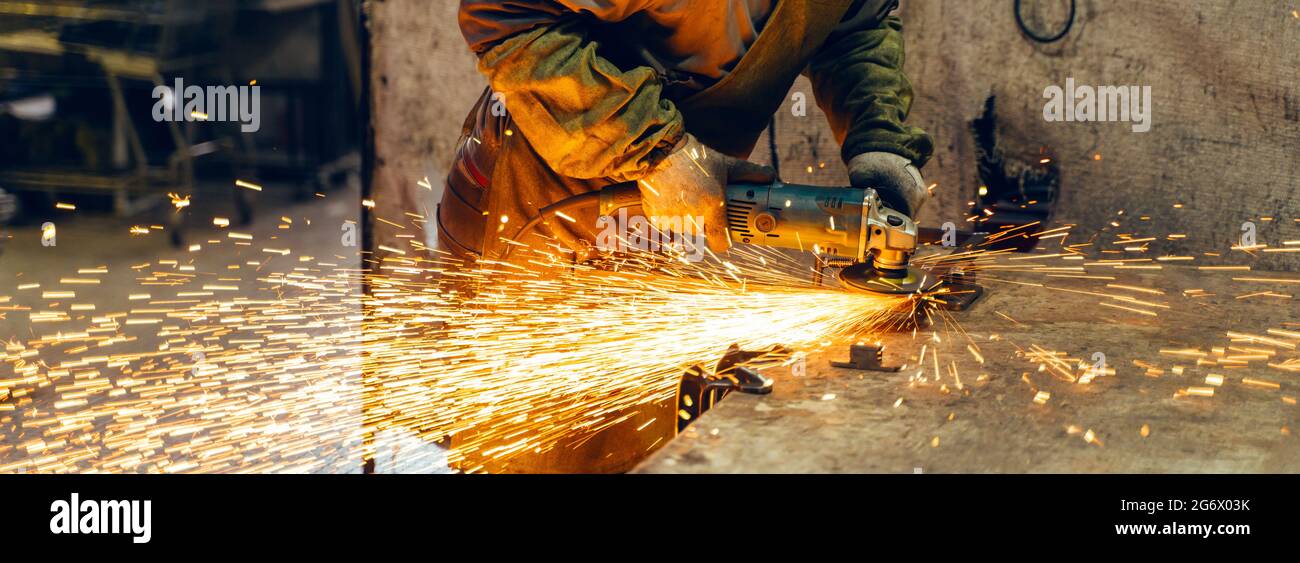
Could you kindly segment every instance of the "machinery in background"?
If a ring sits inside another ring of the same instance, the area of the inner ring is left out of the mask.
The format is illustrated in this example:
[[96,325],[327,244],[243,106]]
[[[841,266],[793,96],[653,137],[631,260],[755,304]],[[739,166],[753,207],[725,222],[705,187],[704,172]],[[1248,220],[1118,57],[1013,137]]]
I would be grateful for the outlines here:
[[18,210],[16,197],[0,188],[0,226],[7,225],[13,218],[16,214]]
[[[975,196],[976,212],[985,214],[980,223],[980,230],[993,233],[1037,222],[1045,224],[1050,220],[1060,193],[1062,173],[1056,158],[1047,147],[1040,148],[1038,154],[1015,157],[1008,155],[1017,153],[1006,149],[997,137],[996,97],[988,97],[981,116],[971,122],[970,126],[976,149],[977,176],[981,187]],[[1015,236],[998,239],[990,244],[989,249],[1010,249],[1021,252],[1032,250],[1039,243],[1037,238],[1026,236]]]
[[[25,2],[4,0],[0,4],[11,25],[0,31],[0,59],[10,76],[0,91],[10,105],[30,99],[52,98],[51,115],[35,120],[11,111],[18,121],[6,125],[26,142],[4,155],[0,181],[6,188],[24,191],[24,219],[39,220],[57,194],[107,195],[117,216],[132,216],[154,208],[170,209],[170,194],[190,195],[194,187],[194,158],[204,152],[183,124],[172,121],[155,125],[149,122],[150,90],[165,83],[164,75],[194,74],[219,65],[221,47],[234,22],[234,1],[220,0],[198,4],[176,0],[139,0],[116,2]],[[182,213],[164,213],[173,244],[182,245]]]
[[[235,187],[234,179],[259,184],[267,180],[295,183],[300,200],[357,177],[360,167],[360,127],[358,123],[361,61],[356,0],[0,0],[0,136],[18,140],[0,144],[0,185],[19,198],[18,222],[39,222],[50,218],[56,202],[74,201],[84,211],[110,210],[121,217],[149,214],[142,221],[165,225],[174,245],[184,245],[183,228],[193,208],[173,209],[171,193],[182,199],[195,195],[198,177],[210,177],[222,204],[233,201],[232,217],[239,225],[250,222],[259,197],[256,191]],[[262,130],[255,134],[223,120],[151,120],[155,87],[171,87],[178,78],[193,86],[261,85]],[[52,117],[32,118],[30,100],[50,100]]]
[[17,213],[17,198],[0,188],[0,255],[3,254],[5,245],[9,236],[4,229],[14,217]]

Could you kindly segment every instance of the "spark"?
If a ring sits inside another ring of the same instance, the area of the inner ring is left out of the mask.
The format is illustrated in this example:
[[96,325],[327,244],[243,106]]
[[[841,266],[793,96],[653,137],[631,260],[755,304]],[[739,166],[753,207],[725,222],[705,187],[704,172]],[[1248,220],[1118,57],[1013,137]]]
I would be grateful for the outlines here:
[[[896,326],[899,312],[914,312],[925,299],[854,294],[811,285],[808,266],[762,247],[744,247],[695,265],[673,256],[604,257],[598,263],[574,265],[554,241],[514,264],[485,260],[467,267],[405,235],[354,268],[281,249],[252,246],[253,234],[226,233],[249,252],[235,264],[205,264],[201,246],[179,260],[156,260],[133,266],[136,286],[113,287],[129,304],[70,302],[78,285],[94,285],[91,278],[59,277],[59,285],[23,294],[39,305],[15,308],[2,295],[3,311],[30,318],[29,340],[7,339],[0,355],[0,410],[16,417],[0,424],[0,471],[281,472],[345,470],[357,461],[316,456],[320,443],[347,442],[368,458],[385,445],[386,429],[417,428],[424,439],[450,444],[449,460],[463,471],[481,471],[529,452],[544,452],[632,421],[632,413],[673,400],[683,371],[711,364],[733,343],[750,350],[781,343],[803,352],[848,336],[863,341]],[[1186,262],[1187,257],[1122,254],[1120,247],[1147,254],[1145,243],[1182,236],[1135,233],[1081,239],[1072,228],[1031,224],[999,230],[986,241],[1034,238],[1054,248],[1016,255],[981,247],[915,258],[918,267],[952,267],[978,273],[980,280],[1097,298],[1102,306],[1152,317],[1142,322],[1175,327],[1186,314],[1202,314],[1211,294],[1163,280],[1160,262]],[[976,394],[990,374],[960,376],[957,360],[968,354],[980,371],[994,372],[1003,351],[1037,365],[1038,373],[1071,385],[1022,376],[1040,407],[1057,395],[1112,390],[1103,382],[1117,370],[1087,364],[1088,350],[1054,349],[1046,343],[1015,343],[1041,319],[1018,320],[995,310],[1009,330],[988,337],[969,335],[953,316],[926,306],[919,313],[937,325],[913,334],[922,348],[905,386],[918,392]],[[1168,342],[1150,357],[1131,360],[1153,385],[1179,386],[1173,396],[1214,401],[1216,386],[1279,392],[1289,374],[1300,373],[1298,323],[1239,329],[1210,335],[1215,342]],[[401,229],[422,227],[423,216],[373,218]],[[1200,266],[1169,264],[1170,270],[1250,271],[1250,265]],[[1069,434],[1101,447],[1098,433],[1072,425]],[[1300,283],[1280,277],[1231,278],[1234,282]],[[1197,371],[1206,368],[1231,375],[1233,369],[1261,370],[1241,379]],[[37,390],[53,394],[49,403],[32,400]],[[107,274],[107,268],[81,269],[79,275]],[[1294,405],[1295,397],[1278,393],[1283,405]],[[40,283],[24,283],[17,289],[38,290]],[[273,272],[266,265],[293,264]]]
[[1234,277],[1233,280],[1247,282],[1265,283],[1300,284],[1300,278],[1275,278],[1253,277]]
[[190,196],[183,196],[173,193],[168,193],[167,195],[171,203],[178,211],[190,206]]
[[1268,380],[1258,379],[1259,378],[1244,377],[1242,380],[1242,384],[1248,386],[1271,390],[1280,390],[1281,386],[1280,383]]
[[[374,455],[386,427],[419,428],[429,440],[452,437],[451,462],[465,471],[482,471],[492,462],[558,447],[631,420],[631,412],[674,398],[684,369],[716,361],[732,343],[751,350],[781,343],[796,348],[818,346],[829,338],[870,336],[880,330],[909,299],[849,293],[810,286],[803,266],[775,253],[756,252],[698,266],[667,259],[624,260],[612,265],[533,271],[487,260],[472,269],[440,257],[394,253],[367,269],[331,267],[313,259],[287,271],[207,278],[186,273],[215,269],[165,259],[137,267],[139,286],[120,289],[133,307],[77,320],[59,310],[47,316],[66,327],[2,349],[4,405],[24,414],[4,429],[7,438],[32,448],[0,450],[0,471],[251,472],[343,471],[358,459],[322,459],[312,453],[325,441],[353,442],[365,456]],[[41,387],[55,390],[53,410],[35,410],[30,394]],[[42,298],[73,299],[72,291],[50,289]],[[148,333],[157,335],[158,348],[137,347]],[[90,431],[89,421],[105,420],[104,431]],[[276,259],[288,249],[265,249]],[[33,311],[33,324],[48,317]]]

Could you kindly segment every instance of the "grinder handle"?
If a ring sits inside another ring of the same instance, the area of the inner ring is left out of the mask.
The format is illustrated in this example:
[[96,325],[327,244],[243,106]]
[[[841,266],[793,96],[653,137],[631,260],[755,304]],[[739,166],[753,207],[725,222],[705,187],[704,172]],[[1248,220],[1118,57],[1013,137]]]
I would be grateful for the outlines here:
[[600,190],[599,203],[599,215],[607,216],[620,209],[642,205],[641,192],[636,182],[626,182],[609,186]]

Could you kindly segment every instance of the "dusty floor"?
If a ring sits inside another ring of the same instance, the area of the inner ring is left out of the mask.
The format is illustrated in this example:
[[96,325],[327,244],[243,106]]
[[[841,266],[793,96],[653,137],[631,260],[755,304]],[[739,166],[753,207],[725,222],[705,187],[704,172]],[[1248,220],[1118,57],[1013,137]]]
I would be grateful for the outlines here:
[[[303,267],[299,257],[309,256],[320,262],[332,261],[343,267],[359,267],[358,248],[342,245],[341,225],[358,220],[359,186],[354,185],[302,201],[293,201],[291,186],[267,184],[257,196],[253,224],[237,226],[228,184],[202,185],[192,199],[185,248],[172,248],[164,230],[136,236],[127,234],[132,225],[159,224],[167,210],[124,219],[83,209],[56,216],[56,245],[43,247],[38,225],[7,228],[0,255],[0,296],[7,297],[0,305],[0,340],[22,342],[59,331],[80,330],[91,316],[151,307],[143,302],[127,300],[129,294],[147,292],[160,302],[186,289],[142,285],[140,278],[157,272],[195,276],[209,284],[223,278],[238,277],[240,290],[228,294],[231,298],[268,299],[276,298],[251,280]],[[21,465],[26,460],[39,459],[40,450],[21,447],[41,438],[37,428],[24,428],[24,417],[35,420],[49,415],[60,395],[47,386],[32,393],[28,404],[6,401],[22,407],[15,410],[0,409],[0,467],[18,462],[10,471],[42,470]],[[302,470],[360,471],[360,456],[354,436],[332,441],[322,440]],[[43,298],[44,290],[75,289],[75,302],[95,304],[95,311],[73,315],[70,322],[30,323],[30,310],[63,309],[65,304]],[[111,346],[112,354],[156,350],[163,342],[154,326],[125,326],[121,333],[136,340]],[[76,356],[48,352],[40,359],[53,367]],[[251,235],[253,243],[243,247],[225,235],[230,231]],[[98,278],[98,285],[68,285],[60,282],[67,278]],[[101,416],[88,431],[100,434],[113,420]],[[15,375],[10,364],[0,371],[0,388]],[[202,438],[182,436],[169,442],[167,448],[184,448],[186,439]],[[227,229],[213,226],[213,217],[229,218],[232,223]],[[287,257],[263,251],[265,247],[293,249]],[[104,274],[78,274],[82,268],[106,268]],[[100,394],[84,409],[91,409],[107,399]],[[16,289],[37,282],[40,288]],[[187,245],[196,243],[201,249],[191,252]],[[194,266],[188,274],[177,265]],[[139,471],[159,471],[164,469],[143,467]]]
[[[919,332],[885,336],[887,365],[910,364],[899,373],[860,372],[830,367],[827,361],[847,359],[847,341],[807,356],[805,377],[793,377],[785,367],[768,371],[778,382],[769,396],[732,395],[639,467],[642,472],[1300,472],[1300,445],[1295,437],[1298,385],[1294,363],[1300,338],[1267,333],[1270,328],[1297,333],[1292,283],[1233,281],[1235,277],[1295,278],[1294,274],[1211,271],[1165,265],[1160,271],[1126,269],[1102,272],[1113,280],[1049,278],[1041,274],[1004,272],[989,275],[987,296],[971,311],[953,314],[953,320]],[[131,307],[124,299],[136,276],[128,266],[161,258],[187,259],[188,251],[171,249],[162,236],[130,237],[124,234],[131,221],[87,216],[60,225],[57,248],[41,248],[36,227],[14,229],[0,257],[0,283],[14,299],[3,305],[40,304],[39,295],[11,291],[16,285],[39,282],[51,286],[80,268],[109,264],[102,295],[95,303],[106,309]],[[349,256],[339,245],[339,225],[356,217],[356,194],[348,190],[298,204],[268,195],[260,204],[256,221],[245,231],[300,254]],[[1024,353],[1036,346],[1091,363],[1098,352],[1114,372],[1084,385],[1064,380]],[[194,222],[193,242],[205,245],[200,264],[239,263],[265,253],[203,242],[216,234],[209,217],[231,213],[216,203]],[[380,471],[446,471],[427,446],[411,438],[380,454]],[[354,439],[319,444],[318,471],[359,471]],[[0,464],[24,457],[13,447],[27,437],[9,434],[21,413],[0,413]],[[1152,316],[1100,304],[1109,295],[1129,295],[1169,306]],[[39,328],[12,311],[0,323],[4,340],[31,338]],[[1273,344],[1232,339],[1229,332],[1272,337]],[[1175,396],[1190,387],[1214,388],[1214,396]],[[1277,389],[1242,384],[1244,377],[1277,383]],[[294,262],[270,260],[267,271],[294,267]],[[1108,288],[1107,283],[1141,288],[1161,295]],[[938,346],[941,377],[935,381],[932,350]],[[1227,357],[1255,354],[1268,352],[1235,366]],[[1221,387],[1205,383],[1211,373],[1224,376]],[[1201,358],[1165,352],[1198,349]],[[33,396],[36,403],[53,401],[52,392]],[[295,220],[293,229],[279,229],[283,216]],[[924,367],[916,367],[923,343],[927,350]],[[1039,391],[1051,394],[1042,405],[1033,401]],[[966,346],[977,347],[983,365]],[[937,330],[942,342],[934,344],[931,330]]]
[[[1114,272],[1118,280],[1105,282],[998,273],[996,278],[1099,293],[1126,293],[1103,285],[1115,283],[1163,291],[1164,296],[1144,295],[1171,306],[1154,317],[1098,304],[1100,297],[989,280],[987,296],[970,311],[953,315],[970,340],[939,324],[941,381],[934,381],[933,355],[918,369],[917,355],[930,332],[886,336],[886,365],[911,364],[899,373],[865,372],[829,367],[828,360],[847,360],[847,342],[807,356],[805,377],[794,377],[783,367],[769,372],[778,380],[771,396],[731,395],[638,468],[641,473],[974,472],[1085,472],[1290,473],[1300,471],[1300,443],[1294,433],[1299,412],[1297,372],[1268,366],[1295,357],[1296,338],[1276,338],[1290,347],[1229,340],[1228,331],[1265,336],[1267,328],[1295,330],[1296,307],[1292,299],[1279,297],[1236,297],[1266,290],[1288,296],[1296,286],[1233,281],[1232,277],[1267,277],[1268,272],[1208,272],[1166,265],[1160,272]],[[1082,386],[1042,370],[1017,350],[1030,350],[1032,344],[1092,363],[1093,353],[1101,353],[1114,373]],[[1274,355],[1233,368],[1215,358],[1249,353],[1227,347],[1269,349]],[[1174,396],[1187,387],[1206,387],[1209,373],[1225,376],[1213,396]],[[1195,347],[1206,354],[1198,368],[1196,358],[1160,352]],[[1242,384],[1243,377],[1277,382],[1278,390]],[[1214,296],[1188,297],[1182,290],[1203,289]],[[1044,405],[1033,402],[1038,390],[1051,393]],[[965,346],[977,345],[983,366]],[[954,361],[961,388],[948,370]],[[930,382],[913,381],[919,369]]]

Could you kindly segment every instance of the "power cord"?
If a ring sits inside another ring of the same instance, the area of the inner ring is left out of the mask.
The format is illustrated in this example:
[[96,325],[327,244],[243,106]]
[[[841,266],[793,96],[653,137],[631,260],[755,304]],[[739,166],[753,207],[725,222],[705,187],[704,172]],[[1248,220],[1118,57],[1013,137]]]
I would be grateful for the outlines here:
[[1031,39],[1039,43],[1051,43],[1059,40],[1065,37],[1071,30],[1075,22],[1077,10],[1077,0],[1070,0],[1070,8],[1068,18],[1063,28],[1056,33],[1051,35],[1040,35],[1030,30],[1023,20],[1022,13],[1022,0],[1015,0],[1014,5],[1014,14],[1017,25],[1021,32]]

